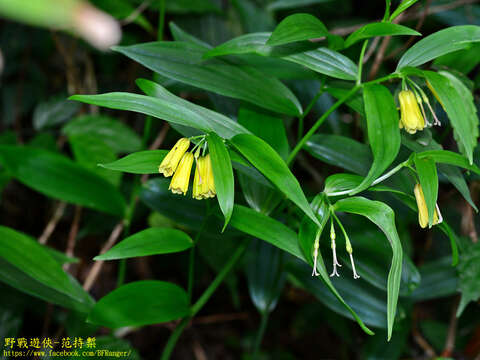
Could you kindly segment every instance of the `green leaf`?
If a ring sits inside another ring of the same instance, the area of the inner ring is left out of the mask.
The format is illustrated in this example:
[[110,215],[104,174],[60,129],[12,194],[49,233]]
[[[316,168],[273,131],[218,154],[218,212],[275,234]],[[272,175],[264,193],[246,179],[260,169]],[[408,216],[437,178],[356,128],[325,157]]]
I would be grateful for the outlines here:
[[223,61],[215,59],[206,62],[202,59],[206,49],[193,43],[171,42],[156,42],[140,44],[123,47],[115,47],[114,49],[165,77],[222,95],[244,100],[270,110],[295,116],[301,114],[301,105],[291,91],[277,79],[266,76],[253,68],[235,66]]
[[445,235],[449,238],[452,251],[452,266],[456,266],[458,263],[459,259],[458,248],[457,244],[459,243],[459,240],[457,236],[453,230],[446,222],[447,221],[443,221],[438,227],[441,231],[445,233]]
[[389,19],[390,23],[391,22],[399,15],[411,6],[415,4],[418,0],[403,0],[398,6],[394,12],[391,15]]
[[429,227],[432,226],[435,208],[436,208],[438,192],[438,178],[436,166],[435,161],[431,158],[426,158],[420,159],[415,155],[414,160],[415,165],[423,192],[428,211]]
[[327,75],[336,78],[346,80],[355,80],[358,72],[358,68],[356,64],[352,62],[349,58],[333,50],[326,48],[320,48],[308,51],[283,57],[283,59],[306,66],[308,68],[319,73]]
[[211,161],[218,201],[223,214],[224,214],[225,220],[223,231],[227,225],[232,215],[234,203],[234,179],[231,161],[229,154],[223,140],[216,133],[210,133],[207,138],[208,145]]
[[87,135],[106,144],[117,153],[137,151],[141,149],[141,140],[139,136],[127,126],[118,120],[104,115],[84,115],[74,119],[66,124],[62,129],[62,132],[68,136]]
[[277,247],[305,261],[305,260],[299,247],[296,233],[285,225],[274,219],[249,208],[239,205],[235,205],[233,213],[230,221],[230,225],[243,232],[272,244]]
[[193,241],[187,234],[179,230],[168,228],[158,228],[148,228],[126,238],[105,253],[95,257],[94,260],[112,260],[161,254],[166,254],[184,251],[193,246]]
[[[166,1],[165,6],[167,12],[170,13],[180,14],[193,13],[219,12],[220,12],[220,8],[216,4],[210,0],[176,0],[174,1]],[[158,8],[160,3],[161,2],[153,2],[150,6]]]
[[113,162],[105,164],[99,164],[99,166],[112,170],[125,172],[129,173],[140,174],[158,174],[158,168],[163,159],[167,154],[169,150],[144,150],[146,151],[135,152]]
[[45,102],[38,104],[35,109],[33,115],[33,125],[36,130],[40,130],[60,124],[68,120],[75,115],[79,108],[78,104],[66,101],[66,97],[62,96],[54,97]]
[[350,195],[356,194],[368,188],[372,183],[392,162],[396,157],[400,148],[400,133],[398,125],[399,121],[398,114],[393,97],[388,89],[381,85],[373,85],[364,87],[364,97],[366,117],[367,118],[368,136],[374,159],[371,167],[367,175],[360,185],[351,191]]
[[456,26],[441,30],[430,35],[421,40],[407,50],[401,58],[397,67],[397,71],[398,71],[407,66],[416,67],[440,56],[459,50],[467,48],[473,42],[480,42],[480,27],[472,25],[463,25],[461,26]]
[[284,194],[298,206],[308,216],[318,224],[318,221],[313,212],[297,180],[281,157],[263,140],[253,135],[247,134],[240,134],[230,140],[231,144],[256,168],[280,190]]
[[75,279],[64,272],[60,263],[45,246],[38,244],[35,240],[24,234],[7,227],[0,226],[0,280],[19,290],[49,302],[82,312],[87,312],[92,308],[94,301],[82,288]]
[[[361,116],[365,118],[365,114],[363,97],[360,92],[356,92],[346,100],[345,104],[355,111]],[[332,96],[338,100],[343,98],[352,90],[352,86],[347,86],[337,87],[327,86],[325,90],[327,92]],[[343,85],[345,84],[340,84]]]
[[166,89],[159,85],[147,80],[139,80],[137,83],[149,96],[121,92],[96,95],[74,95],[70,99],[105,107],[116,109],[133,111],[145,114],[176,124],[192,127],[206,133],[213,131],[223,138],[229,138],[241,133],[249,132],[240,125],[229,118],[221,114],[200,106],[193,104],[170,93]]
[[398,300],[402,270],[403,253],[401,243],[396,229],[393,209],[381,202],[374,201],[361,197],[351,197],[336,202],[334,206],[336,211],[352,213],[364,216],[377,225],[385,234],[391,245],[393,254],[392,258],[392,262],[388,277],[387,290],[387,311],[388,339],[391,338]]
[[125,210],[125,202],[120,192],[111,184],[97,175],[85,169],[62,155],[35,148],[0,145],[0,161],[10,174],[22,183],[48,196],[122,217]]
[[373,37],[382,36],[403,35],[420,36],[420,33],[408,27],[392,23],[386,22],[379,22],[377,23],[372,23],[365,25],[358,29],[354,32],[346,39],[345,44],[345,48],[346,48],[361,40],[368,39]]
[[480,244],[469,241],[463,241],[464,248],[459,259],[459,263],[457,268],[459,276],[459,289],[461,293],[461,299],[457,311],[457,318],[461,315],[468,304],[472,301],[477,301],[480,297]]
[[438,167],[439,172],[445,176],[451,184],[455,186],[455,187],[461,194],[464,198],[472,207],[478,213],[478,209],[472,199],[469,188],[463,175],[459,169],[453,166],[440,164]]
[[449,296],[455,294],[458,286],[458,281],[456,271],[451,265],[451,259],[450,256],[426,263],[419,268],[421,279],[420,285],[414,291],[411,296],[411,299],[416,302],[429,300]]
[[117,328],[127,326],[139,326],[166,322],[178,319],[185,316],[189,313],[189,306],[187,294],[183,289],[174,284],[161,281],[148,280],[144,281],[138,281],[124,285],[111,292],[99,300],[87,318],[88,322],[110,328]]
[[445,72],[441,74],[429,71],[424,71],[425,76],[437,94],[442,105],[450,120],[455,131],[455,136],[461,152],[465,154],[469,160],[470,164],[473,164],[473,151],[477,144],[478,134],[478,125],[479,121],[476,113],[476,109],[471,92],[457,79],[451,75]]
[[367,145],[361,143],[348,137],[336,135],[316,134],[311,137],[306,143],[305,148],[311,155],[330,165],[340,167],[344,169],[360,175],[366,175],[370,167],[372,161],[372,157]]
[[429,151],[425,151],[417,154],[416,156],[420,159],[422,159],[430,157],[434,159],[436,163],[448,164],[464,168],[468,170],[472,171],[480,176],[480,169],[474,164],[471,165],[467,159],[459,154],[446,150],[431,150]]
[[280,22],[275,29],[267,42],[268,45],[275,46],[305,40],[316,38],[324,37],[328,35],[328,31],[324,24],[319,19],[312,15],[304,13],[297,13],[299,14],[294,14],[287,17]]
[[[336,78],[347,80],[355,80],[358,70],[356,64],[352,62],[349,58],[336,51],[323,47],[311,49],[315,44],[304,44],[304,43],[285,45],[277,47],[267,45],[266,42],[271,33],[256,33],[243,35],[230,40],[209,51],[204,54],[206,58],[218,56],[247,54],[254,53],[263,56],[280,57],[280,59],[302,65],[316,72]],[[273,57],[270,61],[276,60]]]
[[333,1],[331,0],[277,0],[272,2],[267,6],[267,10],[269,11],[273,11],[285,9],[296,9],[300,7],[308,6],[321,3]]
[[283,253],[277,248],[263,241],[255,240],[251,244],[248,250],[248,254],[246,268],[247,281],[250,297],[255,306],[260,313],[272,312],[274,310],[285,284],[286,275],[283,268]]

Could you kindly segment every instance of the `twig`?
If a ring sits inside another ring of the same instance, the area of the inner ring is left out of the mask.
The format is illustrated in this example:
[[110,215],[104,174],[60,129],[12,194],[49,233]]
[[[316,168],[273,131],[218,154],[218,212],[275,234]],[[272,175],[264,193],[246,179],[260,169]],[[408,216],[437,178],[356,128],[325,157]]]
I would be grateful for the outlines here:
[[41,236],[39,237],[38,242],[41,244],[45,245],[62,217],[65,211],[67,204],[64,202],[59,202],[56,208],[52,217],[45,228]]
[[[90,270],[83,285],[83,287],[86,291],[90,290],[98,276],[101,269],[103,265],[104,261],[96,261]],[[102,254],[109,250],[115,243],[122,232],[124,226],[124,222],[120,221],[115,227],[112,232],[108,240],[102,248],[99,254]]]
[[456,315],[460,299],[458,295],[454,302],[451,313],[449,326],[445,343],[444,349],[441,355],[443,357],[451,357],[453,351],[455,347],[455,343],[457,326],[458,319]]
[[378,36],[376,37],[375,37],[367,51],[364,57],[363,62],[365,64],[373,54],[376,49],[378,44],[380,40],[380,37]]
[[195,357],[196,360],[206,360],[208,359],[204,349],[203,348],[200,343],[197,339],[194,339],[193,342],[193,350]]
[[[79,228],[80,221],[82,212],[82,207],[80,206],[76,206],[75,208],[75,212],[68,238],[67,247],[65,253],[66,256],[72,257],[74,252],[75,243]],[[71,263],[66,263],[63,267],[65,271],[69,269]]]
[[237,320],[246,320],[250,317],[248,312],[242,312],[242,313],[220,314],[210,315],[193,318],[192,321],[195,324],[205,324],[203,325],[216,323],[227,322]]
[[412,332],[413,337],[415,341],[425,352],[425,353],[429,358],[436,357],[436,355],[435,351],[431,345],[427,342],[416,328],[414,328]]
[[136,20],[139,15],[140,15],[147,9],[151,2],[151,0],[146,0],[138,6],[129,16],[119,22],[122,25],[127,25]]

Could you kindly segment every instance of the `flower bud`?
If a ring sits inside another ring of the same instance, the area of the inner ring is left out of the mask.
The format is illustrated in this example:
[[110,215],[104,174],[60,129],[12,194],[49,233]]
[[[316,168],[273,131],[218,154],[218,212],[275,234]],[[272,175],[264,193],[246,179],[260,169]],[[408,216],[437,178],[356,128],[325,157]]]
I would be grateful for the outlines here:
[[[420,226],[424,228],[428,225],[429,221],[428,215],[428,211],[427,207],[422,188],[420,184],[416,184],[414,188],[414,192],[417,204],[418,210],[418,218]],[[432,224],[435,225],[443,221],[439,217],[439,211],[437,211],[438,207],[437,205],[434,211],[434,216]]]

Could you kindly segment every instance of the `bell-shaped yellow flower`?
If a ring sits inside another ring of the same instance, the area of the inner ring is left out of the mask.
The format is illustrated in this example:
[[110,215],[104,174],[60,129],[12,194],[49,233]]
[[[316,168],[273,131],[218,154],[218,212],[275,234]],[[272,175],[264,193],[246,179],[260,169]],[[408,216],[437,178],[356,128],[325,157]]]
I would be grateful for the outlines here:
[[159,167],[159,173],[163,174],[165,177],[169,177],[173,175],[180,161],[185,153],[188,149],[190,145],[190,140],[187,138],[180,138],[174,146],[165,157],[161,163]]
[[420,110],[417,100],[414,93],[409,90],[404,90],[399,93],[399,101],[400,105],[401,117],[399,124],[399,128],[404,128],[408,133],[413,134],[418,130],[422,130],[425,126],[425,121]]
[[[414,192],[417,204],[418,210],[418,217],[420,226],[423,228],[427,227],[429,221],[428,216],[428,211],[423,192],[422,188],[420,184],[416,184],[414,188]],[[434,211],[434,216],[432,224],[435,225],[442,222],[441,215],[439,216],[438,206],[436,204],[436,208]]]
[[191,170],[194,158],[192,153],[190,152],[183,155],[172,179],[169,188],[174,194],[181,194],[185,195],[188,190]]
[[210,156],[209,154],[206,156],[200,156],[197,160],[197,164],[194,177],[193,190],[192,197],[198,200],[214,197],[216,195],[212,169],[211,164]]

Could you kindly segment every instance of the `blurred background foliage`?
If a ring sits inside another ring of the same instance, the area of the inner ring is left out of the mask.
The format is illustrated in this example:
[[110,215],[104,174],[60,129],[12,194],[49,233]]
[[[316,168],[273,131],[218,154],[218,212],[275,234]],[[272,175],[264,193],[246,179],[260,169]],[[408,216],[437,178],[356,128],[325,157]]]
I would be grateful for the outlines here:
[[[357,267],[363,278],[354,281],[347,273],[333,283],[376,336],[364,334],[321,282],[310,276],[311,269],[262,241],[252,241],[247,255],[185,331],[172,357],[178,359],[247,359],[264,331],[259,359],[382,359],[451,357],[457,359],[480,359],[480,309],[475,302],[465,308],[460,319],[455,317],[461,295],[477,301],[480,287],[480,249],[477,236],[478,216],[445,179],[441,177],[439,204],[444,217],[454,226],[462,252],[459,265],[452,268],[449,240],[439,229],[424,231],[417,226],[417,216],[392,196],[385,201],[396,210],[397,227],[406,254],[394,335],[390,343],[386,343],[386,280],[391,254],[382,234],[365,220],[352,216],[343,218],[356,252]],[[72,25],[57,23],[49,7],[33,9],[39,17],[34,21],[23,15],[13,19],[54,29],[42,29],[3,18],[0,23],[1,78],[0,144],[27,144],[36,148],[66,154],[83,167],[96,173],[127,195],[140,178],[96,166],[145,148],[169,148],[180,135],[161,121],[149,122],[150,132],[143,131],[146,120],[143,115],[84,106],[67,100],[68,95],[124,91],[137,92],[135,78],[152,78],[153,74],[125,56],[103,49]],[[362,24],[383,18],[384,1],[323,0],[166,0],[164,22],[161,0],[91,0],[91,4],[116,19],[121,26],[121,46],[184,35],[183,31],[214,47],[242,33],[270,31],[286,16],[299,12],[311,13],[321,19],[331,32],[344,37]],[[58,257],[73,276],[83,283],[92,265],[92,258],[98,254],[116,222],[113,216],[54,200],[17,181],[4,168],[0,168],[1,223],[36,238],[75,259]],[[0,338],[22,336],[97,336],[97,346],[114,349],[135,348],[133,358],[157,359],[174,325],[170,322],[138,329],[126,328],[113,332],[85,323],[85,315],[71,307],[53,305],[2,283],[0,289]],[[246,236],[230,228],[220,235],[221,219],[207,215],[212,205],[169,194],[167,180],[154,176],[144,184],[128,227],[131,233],[149,226],[176,227],[193,235],[202,227],[206,228],[198,242],[194,295],[200,294],[235,250],[235,240]],[[188,253],[130,259],[126,262],[106,262],[90,292],[96,300],[116,288],[119,276],[126,282],[145,279],[160,279],[187,286]],[[362,150],[344,143],[313,141],[308,152],[301,155],[294,171],[309,197],[323,190],[323,179],[342,169],[365,174],[356,157]],[[480,23],[480,4],[476,1],[422,0],[408,10],[400,22],[426,35],[449,26]],[[242,59],[265,73],[277,75],[292,89],[304,107],[318,93],[319,76],[294,65],[280,67],[274,59],[251,55]],[[235,118],[242,101],[230,99],[155,75],[154,79],[179,96]],[[480,45],[438,58],[433,66],[450,68],[462,75],[473,91],[478,108]],[[346,136],[363,142],[365,134],[362,118],[347,107],[341,107],[330,116],[321,133]],[[237,183],[237,200],[267,214],[272,205],[264,202],[271,190],[254,184],[240,173]],[[415,39],[394,36],[387,44],[378,68],[365,67],[370,78],[393,72],[400,55]],[[334,103],[334,98],[326,92],[320,97],[306,120],[306,127]],[[434,134],[447,148],[454,143],[450,127],[444,126]],[[480,191],[478,177],[468,175],[473,201],[478,204]],[[283,117],[288,139],[296,139],[296,129],[291,118]],[[359,43],[343,52],[352,59],[358,58]],[[0,10],[11,17],[9,1],[0,0]],[[53,221],[56,227],[52,234],[45,226]],[[325,237],[323,254],[328,254],[329,240]],[[473,160],[480,166],[478,148]],[[113,205],[105,212],[116,213]],[[422,136],[433,136],[427,129]]]

